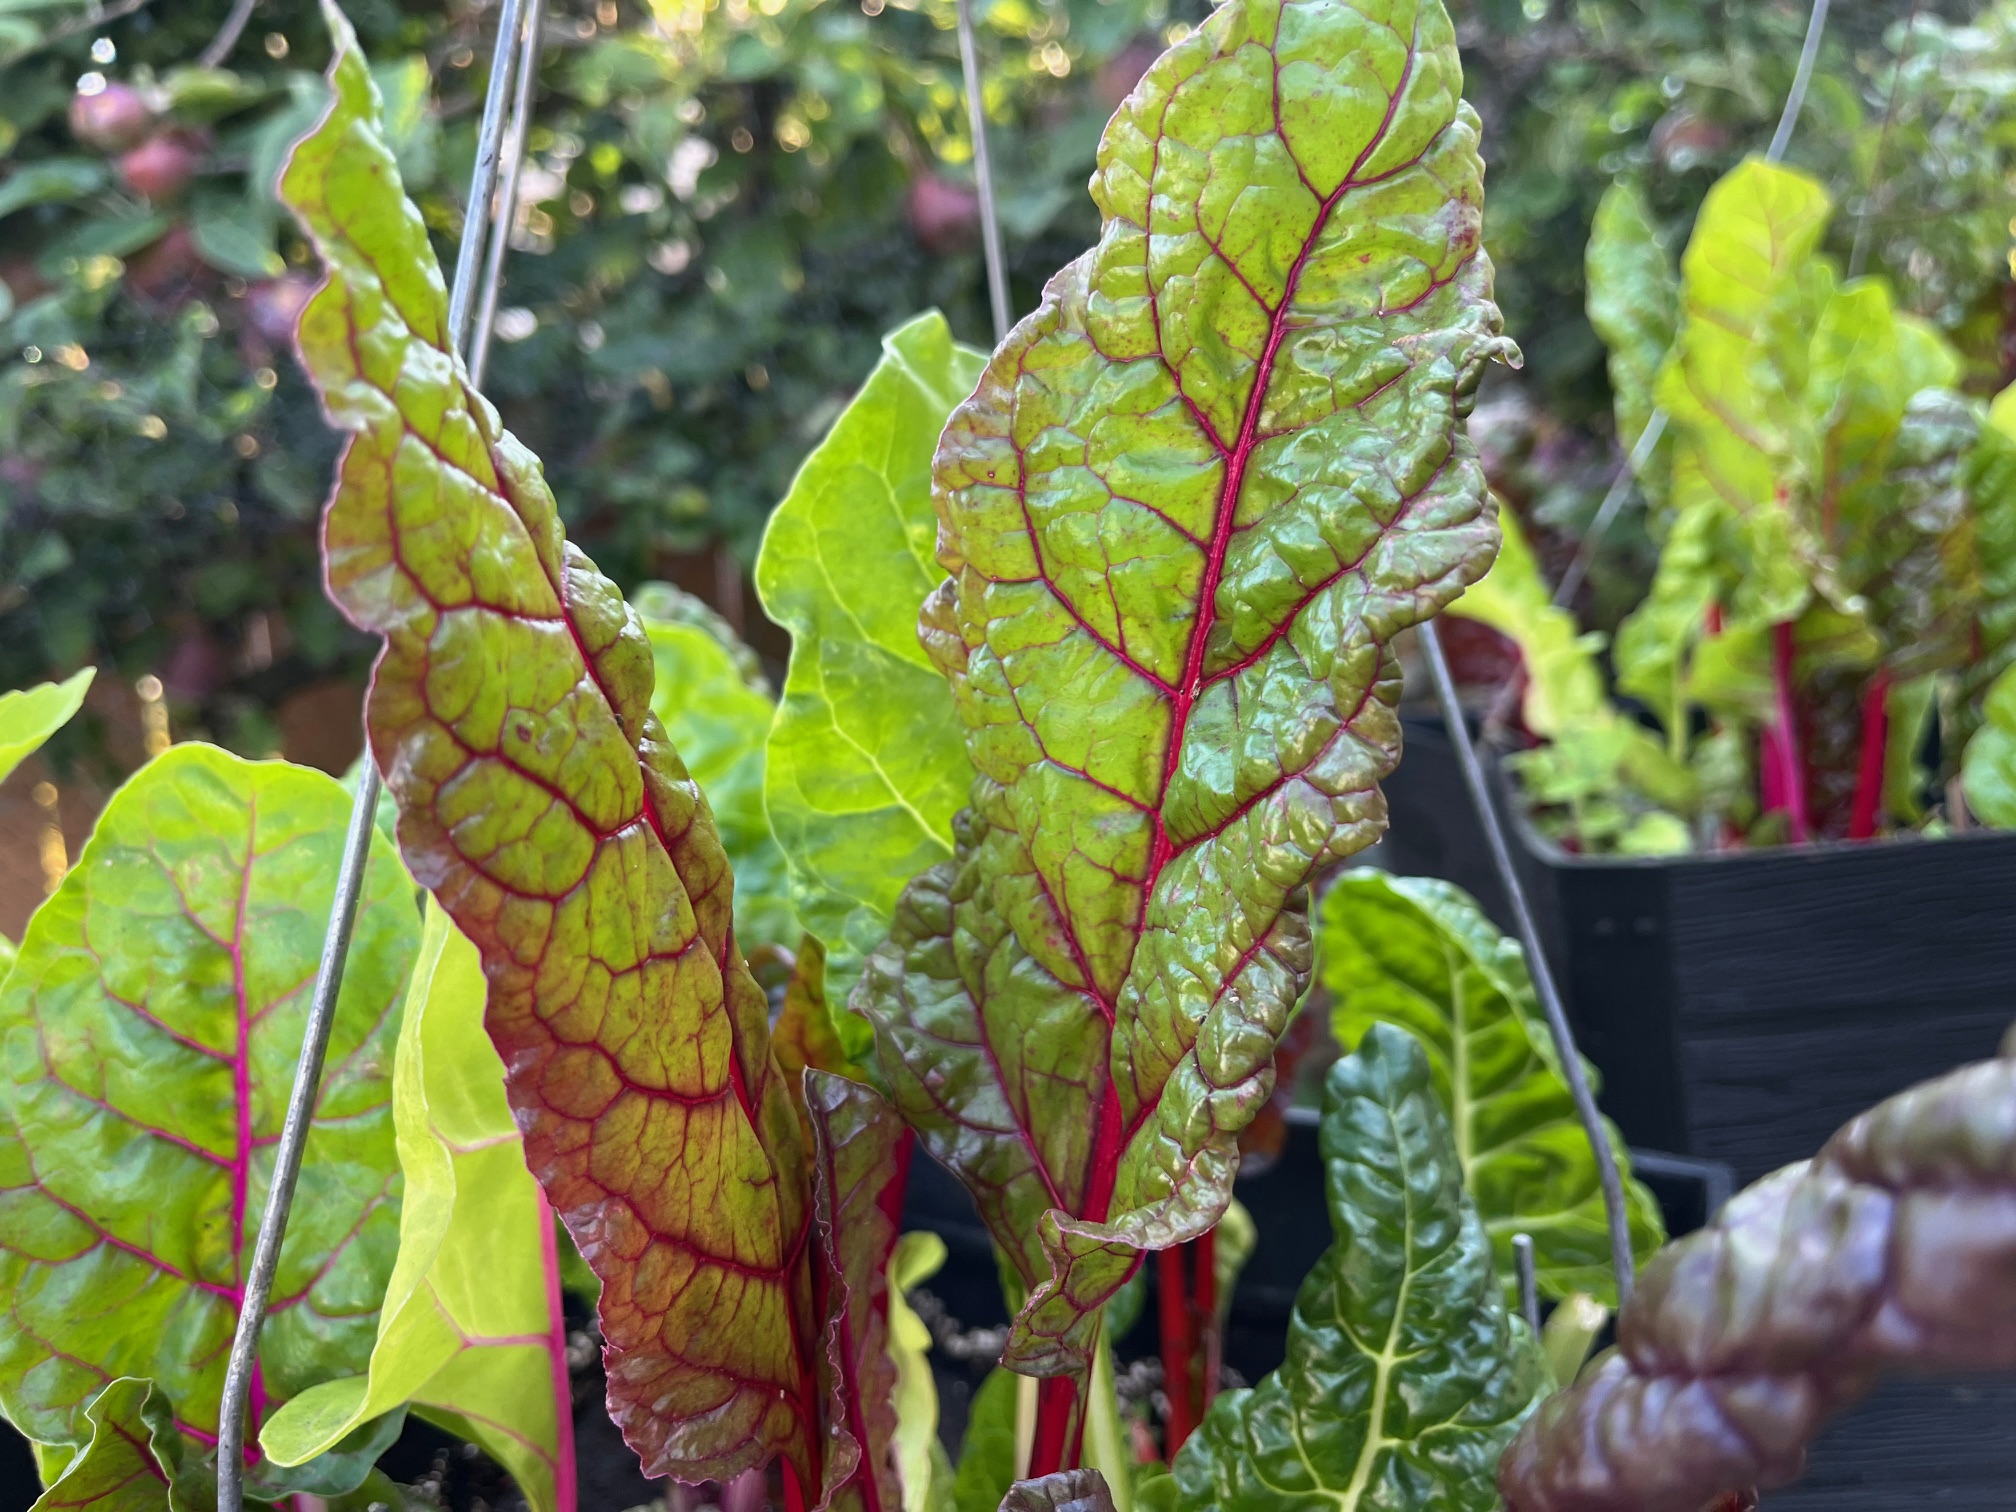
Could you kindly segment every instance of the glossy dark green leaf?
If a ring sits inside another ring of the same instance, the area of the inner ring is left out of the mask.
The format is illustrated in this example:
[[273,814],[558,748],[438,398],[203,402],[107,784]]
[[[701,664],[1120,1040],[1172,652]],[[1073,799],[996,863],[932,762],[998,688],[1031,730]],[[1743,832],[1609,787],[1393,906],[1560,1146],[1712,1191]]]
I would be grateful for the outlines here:
[[1221,1394],[1175,1460],[1176,1507],[1204,1512],[1367,1512],[1394,1507],[1489,1512],[1497,1505],[1493,1478],[1499,1456],[1536,1399],[1544,1372],[1534,1339],[1505,1306],[1493,1269],[1490,1241],[1463,1188],[1462,1167],[1427,1057],[1411,1034],[1381,1023],[1328,1076],[1321,1142],[1335,1242],[1302,1285],[1291,1322],[1285,1364],[1255,1388]]
[[[1521,1232],[1532,1235],[1541,1288],[1557,1300],[1579,1291],[1615,1303],[1606,1215],[1596,1164],[1539,1010],[1520,946],[1497,931],[1469,896],[1445,881],[1399,878],[1367,868],[1345,873],[1324,896],[1318,949],[1323,981],[1333,997],[1332,1028],[1346,1050],[1356,1047],[1377,1023],[1396,1024],[1418,1037],[1450,1121],[1464,1181],[1492,1243],[1508,1298],[1517,1297],[1511,1238]],[[1625,1177],[1633,1251],[1642,1260],[1658,1248],[1665,1238],[1657,1202],[1630,1174],[1622,1138],[1605,1119],[1605,1128]]]
[[[214,1438],[224,1365],[294,1071],[351,805],[333,778],[278,762],[250,763],[205,745],[178,745],[142,769],[107,805],[75,868],[33,918],[0,998],[12,1134],[0,1154],[0,1291],[10,1299],[9,1326],[0,1332],[0,1402],[22,1431],[47,1444],[83,1445],[93,1433],[84,1409],[112,1379],[148,1378],[180,1428],[204,1443]],[[420,927],[411,884],[387,843],[373,848],[316,1114],[252,1387],[254,1423],[299,1391],[365,1369],[397,1243],[400,1189],[391,1109],[393,1048]],[[254,1486],[342,1490],[345,1475],[312,1465]]]
[[1271,1092],[1273,1047],[1309,970],[1305,885],[1316,870],[1374,840],[1384,819],[1376,784],[1398,757],[1396,633],[1446,604],[1489,565],[1496,529],[1457,410],[1486,360],[1506,354],[1480,239],[1483,175],[1449,18],[1436,0],[1303,4],[1234,0],[1153,65],[1106,130],[1092,187],[1105,219],[1100,243],[1057,275],[948,424],[934,464],[940,558],[954,578],[924,606],[921,635],[950,679],[977,776],[956,857],[918,881],[854,1000],[876,1019],[888,1083],[928,1149],[960,1171],[1031,1292],[1006,1359],[1033,1374],[1083,1372],[1100,1310],[1149,1248],[1193,1238],[1224,1210],[1239,1133]]

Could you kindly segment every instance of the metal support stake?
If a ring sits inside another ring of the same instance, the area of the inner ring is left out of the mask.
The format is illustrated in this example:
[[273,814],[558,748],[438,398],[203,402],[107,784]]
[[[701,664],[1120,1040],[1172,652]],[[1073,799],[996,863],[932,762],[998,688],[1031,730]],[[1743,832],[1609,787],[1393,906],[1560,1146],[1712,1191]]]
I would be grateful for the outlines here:
[[986,129],[984,100],[971,10],[972,0],[957,0],[957,25],[963,75],[968,104],[986,269],[997,344],[1006,337],[1012,323],[1004,257],[995,202]]
[[[219,1512],[242,1512],[248,1406],[260,1339],[310,1129],[363,882],[381,788],[380,775],[369,751],[368,738],[300,1055],[237,1319],[220,1408],[217,1466]],[[502,0],[498,38],[487,92],[449,310],[448,338],[459,351],[464,345],[475,293],[475,272],[495,193],[504,115],[524,0]],[[536,62],[537,26],[525,41],[522,66],[529,72]],[[530,90],[521,86],[517,93],[517,110],[529,110]],[[486,276],[496,278],[502,257],[492,260]],[[508,224],[496,232],[499,241],[508,237]],[[522,119],[513,133],[522,142]]]
[[1523,884],[1516,870],[1500,817],[1492,801],[1433,619],[1418,626],[1419,639],[1434,682],[1446,726],[1502,886],[1507,894],[1532,981],[1578,1116],[1594,1154],[1603,1195],[1620,1307],[1630,1297],[1634,1273],[1624,1190],[1618,1164],[1588,1082]]
[[1521,1311],[1530,1329],[1537,1339],[1541,1329],[1534,1242],[1530,1234],[1522,1232],[1514,1235],[1512,1241]]

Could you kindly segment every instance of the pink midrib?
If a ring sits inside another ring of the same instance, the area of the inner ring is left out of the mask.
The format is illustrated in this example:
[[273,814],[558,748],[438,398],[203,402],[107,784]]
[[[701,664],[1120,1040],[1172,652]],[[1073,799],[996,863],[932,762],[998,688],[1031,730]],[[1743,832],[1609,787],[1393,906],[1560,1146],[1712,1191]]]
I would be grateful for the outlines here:
[[[1322,199],[1309,231],[1285,279],[1280,300],[1271,315],[1267,342],[1255,369],[1238,436],[1226,457],[1226,476],[1219,495],[1204,577],[1199,587],[1199,607],[1186,650],[1184,674],[1173,699],[1170,733],[1154,811],[1154,833],[1135,932],[1137,946],[1160,875],[1179,850],[1168,834],[1165,816],[1167,796],[1180,760],[1188,724],[1204,687],[1203,664],[1216,618],[1216,600],[1236,523],[1245,473],[1259,441],[1259,422],[1300,279],[1337,203],[1356,185],[1358,175],[1388,136],[1395,114],[1411,81],[1419,46],[1418,32],[1410,38],[1406,64],[1380,124],[1334,190]],[[1158,1107],[1160,1092],[1138,1111],[1131,1127],[1124,1130],[1109,1056],[1106,1088],[1099,1110],[1082,1218],[1105,1222],[1124,1144]],[[1152,234],[1153,200],[1151,195],[1146,231]],[[1220,253],[1235,277],[1245,280]],[[1065,928],[1075,945],[1075,929]]]
[[566,1336],[554,1213],[542,1187],[534,1181],[540,1232],[540,1249],[549,1327],[545,1343],[549,1356],[556,1430],[556,1512],[576,1512],[578,1501],[576,1452],[572,1419],[571,1384],[566,1355]]
[[[243,1311],[246,1260],[245,1231],[255,1139],[250,1054],[253,1025],[243,957],[252,873],[257,850],[257,790],[248,795],[247,850],[235,912],[229,953],[232,961],[237,1033],[233,1063],[233,1081],[236,1138],[232,1165],[232,1228],[234,1252],[238,1259],[236,1284],[232,1290],[234,1317]],[[246,1455],[249,1462],[258,1460],[257,1433],[262,1422],[265,1397],[262,1366],[255,1352],[250,1385],[248,1411],[252,1431],[247,1436]]]

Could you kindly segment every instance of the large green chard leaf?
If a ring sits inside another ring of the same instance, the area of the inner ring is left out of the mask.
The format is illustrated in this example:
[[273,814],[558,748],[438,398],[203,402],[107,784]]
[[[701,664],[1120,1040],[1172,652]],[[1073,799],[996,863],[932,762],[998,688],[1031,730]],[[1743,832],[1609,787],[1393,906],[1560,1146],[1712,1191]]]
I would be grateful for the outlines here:
[[788,898],[785,859],[772,837],[764,806],[765,742],[777,706],[751,652],[711,610],[668,584],[649,584],[634,597],[651,649],[655,674],[651,708],[711,807],[735,877],[737,938],[742,945],[792,945],[800,935]]
[[1540,805],[1567,809],[1573,834],[1585,849],[1654,854],[1687,850],[1690,838],[1680,815],[1694,811],[1700,797],[1696,775],[1669,754],[1656,736],[1617,707],[1609,697],[1598,658],[1601,636],[1582,634],[1570,610],[1556,606],[1514,515],[1501,511],[1502,544],[1490,571],[1446,611],[1491,626],[1518,646],[1526,676],[1521,715],[1527,729],[1547,743],[1509,758],[1527,795]]
[[[1540,1014],[1520,946],[1497,931],[1462,890],[1434,879],[1399,879],[1373,869],[1356,869],[1339,878],[1324,897],[1319,945],[1322,976],[1335,1001],[1331,1022],[1340,1045],[1354,1049],[1378,1022],[1397,1024],[1413,1033],[1425,1048],[1435,1086],[1448,1113],[1464,1182],[1490,1237],[1501,1277],[1515,1285],[1512,1239],[1519,1231],[1533,1235],[1540,1286],[1557,1300],[1579,1291],[1616,1303],[1604,1203],[1593,1156]],[[1642,1260],[1665,1238],[1655,1199],[1630,1176],[1621,1138],[1606,1120],[1605,1127],[1624,1173],[1633,1250]]]
[[423,1416],[480,1445],[505,1467],[536,1512],[571,1512],[575,1499],[571,1412],[552,1217],[524,1163],[523,1147],[504,1096],[504,1068],[483,1030],[484,981],[478,952],[430,900],[394,1063],[393,1112],[404,1191],[399,1250],[381,1309],[368,1375],[328,1382],[300,1394],[267,1421],[260,1446],[282,1464],[298,1464],[329,1448],[362,1423],[409,1402]]
[[924,608],[923,637],[951,681],[978,777],[957,856],[918,881],[853,1000],[877,1020],[885,1075],[928,1149],[960,1171],[1033,1294],[1009,1347],[1016,1368],[1044,1375],[1085,1369],[1096,1314],[1140,1256],[1206,1230],[1226,1204],[1240,1130],[1271,1092],[1273,1046],[1309,970],[1305,883],[1315,869],[1372,841],[1384,818],[1376,783],[1398,757],[1396,632],[1434,612],[1487,568],[1496,538],[1481,476],[1456,414],[1484,361],[1506,353],[1479,239],[1481,165],[1449,20],[1437,0],[1362,5],[1233,0],[1152,66],[1104,134],[1092,190],[1106,217],[1101,243],[1058,275],[948,424],[934,466],[940,558],[955,576]]
[[1320,1141],[1335,1242],[1305,1280],[1296,1299],[1283,1366],[1254,1389],[1223,1393],[1174,1461],[1175,1507],[1216,1512],[1353,1512],[1414,1507],[1484,1512],[1497,1506],[1493,1476],[1500,1455],[1541,1391],[1543,1368],[1535,1340],[1506,1307],[1494,1277],[1491,1245],[1463,1186],[1463,1170],[1426,1053],[1404,1029],[1380,1023],[1329,1073]]
[[[1608,372],[1613,393],[1619,446],[1627,455],[1636,447],[1654,411],[1657,378],[1679,327],[1679,277],[1652,221],[1643,193],[1636,185],[1620,179],[1607,189],[1594,216],[1585,255],[1587,317],[1608,348]],[[1664,502],[1666,465],[1664,449],[1639,470],[1640,486],[1655,506]]]
[[373,753],[399,805],[398,838],[413,870],[481,953],[488,986],[486,1026],[507,1067],[506,1089],[531,1167],[597,1278],[611,1411],[649,1474],[723,1480],[781,1453],[801,1495],[814,1504],[851,1435],[828,1411],[833,1371],[858,1371],[864,1358],[835,1353],[827,1324],[844,1313],[848,1288],[825,1276],[813,1230],[813,1172],[793,1100],[770,1052],[766,999],[734,943],[732,877],[711,810],[648,707],[654,679],[649,640],[613,585],[566,541],[537,460],[505,431],[446,346],[446,295],[418,209],[404,199],[367,71],[341,14],[329,12],[336,39],[331,110],[295,151],[281,188],[329,271],[303,314],[298,344],[333,423],[351,433],[324,528],[330,592],[353,622],[386,638],[365,715]]
[[[319,773],[278,763],[249,763],[208,746],[182,744],[143,768],[107,805],[75,868],[33,918],[0,999],[13,1136],[0,1150],[0,1286],[11,1303],[0,1337],[0,1403],[21,1431],[42,1443],[79,1446],[93,1437],[85,1407],[116,1377],[147,1378],[188,1436],[212,1444],[228,1350],[300,1044],[351,805],[338,783]],[[371,854],[323,1082],[253,1385],[252,1418],[317,1383],[365,1368],[398,1238],[398,1175],[390,1104],[393,1050],[419,926],[410,883],[386,843]],[[273,1494],[286,1485],[341,1492],[348,1469],[312,1465],[290,1475],[258,1466],[254,1494]]]
[[85,1410],[92,1431],[89,1441],[31,1508],[29,1512],[170,1512],[197,1512],[187,1496],[175,1496],[171,1489],[177,1466],[178,1438],[169,1410],[148,1380],[120,1376],[106,1385]]
[[1651,593],[1621,628],[1615,652],[1620,686],[1655,708],[1673,738],[1683,728],[1690,655],[1706,632],[1710,605],[1720,606],[1729,635],[1756,636],[1772,624],[1796,619],[1809,600],[1809,575],[1818,571],[1817,552],[1793,507],[1786,481],[1801,440],[1804,339],[1821,296],[1813,254],[1831,213],[1832,203],[1819,183],[1793,170],[1751,158],[1717,183],[1704,200],[1682,262],[1682,321],[1675,347],[1658,383],[1657,399],[1672,417],[1671,519]]
[[932,453],[947,416],[972,389],[985,356],[955,343],[942,316],[932,311],[886,336],[883,358],[819,447],[810,455],[767,526],[755,582],[769,617],[792,631],[793,648],[781,706],[769,738],[766,798],[770,822],[789,863],[792,900],[802,921],[827,947],[830,996],[844,1006],[867,953],[884,939],[902,885],[951,852],[951,818],[965,798],[973,776],[944,679],[918,644],[917,611],[945,574],[931,554],[937,524],[930,497]]
[[0,694],[0,781],[4,781],[16,767],[76,714],[95,676],[96,668],[86,668],[60,683],[44,683],[30,689]]

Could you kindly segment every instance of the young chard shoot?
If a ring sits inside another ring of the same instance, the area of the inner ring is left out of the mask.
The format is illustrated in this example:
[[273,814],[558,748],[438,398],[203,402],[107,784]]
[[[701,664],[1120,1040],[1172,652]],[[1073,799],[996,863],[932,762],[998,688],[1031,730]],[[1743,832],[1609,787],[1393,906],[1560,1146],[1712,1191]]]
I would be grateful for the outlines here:
[[303,311],[299,347],[335,426],[350,433],[325,527],[330,592],[353,621],[386,637],[365,715],[372,751],[399,806],[399,838],[410,867],[481,953],[488,985],[487,1027],[502,1056],[528,1162],[599,1280],[611,1411],[650,1474],[722,1480],[781,1455],[792,1504],[887,1506],[887,1443],[859,1440],[887,1424],[833,1405],[869,1400],[858,1374],[880,1349],[857,1313],[880,1284],[892,1227],[854,1188],[813,1190],[894,1120],[868,1092],[808,1099],[822,1150],[808,1148],[792,1093],[770,1052],[766,1001],[734,941],[732,879],[712,814],[649,707],[654,677],[648,638],[614,587],[566,542],[537,461],[504,430],[448,348],[445,291],[418,211],[404,198],[368,71],[341,16],[334,13],[333,101],[320,126],[296,148],[281,190],[323,258],[329,278]]
[[1079,1429],[1076,1382],[1090,1361],[1100,1307],[1132,1275],[1141,1254],[1206,1233],[1227,1204],[1239,1132],[1271,1092],[1273,1047],[1310,971],[1306,884],[1316,869],[1371,842],[1384,819],[1377,783],[1399,757],[1393,635],[1438,610],[1487,568],[1496,538],[1483,481],[1457,416],[1484,362],[1507,355],[1479,241],[1482,169],[1449,19],[1436,0],[1368,6],[1233,0],[1153,65],[1106,131],[1092,188],[1107,221],[1099,244],[1059,274],[950,420],[934,464],[940,560],[954,576],[926,602],[921,635],[951,683],[976,776],[954,856],[914,883],[852,1001],[876,1022],[882,1073],[926,1147],[965,1179],[1030,1297],[1011,1334],[1007,1363],[1045,1377],[1032,1473],[1073,1463]]

